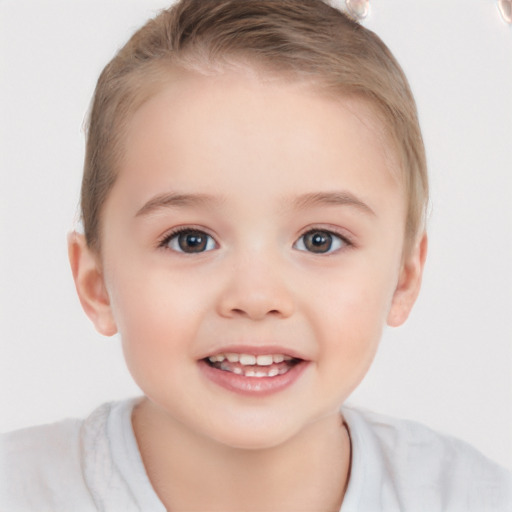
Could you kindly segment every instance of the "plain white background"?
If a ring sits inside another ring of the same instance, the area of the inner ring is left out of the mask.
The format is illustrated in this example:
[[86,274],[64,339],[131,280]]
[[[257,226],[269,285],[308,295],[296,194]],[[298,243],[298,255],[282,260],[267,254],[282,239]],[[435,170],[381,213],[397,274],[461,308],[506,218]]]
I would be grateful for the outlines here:
[[[396,416],[414,419],[470,442],[490,457],[512,469],[512,208],[509,201],[512,191],[512,27],[502,22],[494,0],[415,0],[372,0],[371,16],[363,23],[381,36],[402,63],[417,99],[428,154],[432,191],[432,213],[429,223],[430,249],[422,293],[408,325],[395,330],[387,330],[374,366],[350,402]],[[84,145],[82,125],[98,74],[135,28],[168,3],[164,0],[0,0],[0,386],[1,400],[0,431],[87,414],[99,403],[140,393],[124,367],[119,339],[98,336],[81,310],[74,291],[66,253],[66,233],[72,228],[77,209]]]

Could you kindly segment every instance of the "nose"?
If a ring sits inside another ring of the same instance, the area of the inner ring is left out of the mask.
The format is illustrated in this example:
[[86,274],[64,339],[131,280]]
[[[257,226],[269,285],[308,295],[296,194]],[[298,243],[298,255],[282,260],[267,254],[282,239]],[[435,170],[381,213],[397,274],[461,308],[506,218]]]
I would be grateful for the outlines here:
[[286,318],[293,314],[295,306],[292,292],[281,269],[268,262],[256,257],[231,266],[229,276],[221,293],[218,303],[218,311],[221,316],[229,318],[238,317],[243,317],[253,320],[262,320],[269,317]]

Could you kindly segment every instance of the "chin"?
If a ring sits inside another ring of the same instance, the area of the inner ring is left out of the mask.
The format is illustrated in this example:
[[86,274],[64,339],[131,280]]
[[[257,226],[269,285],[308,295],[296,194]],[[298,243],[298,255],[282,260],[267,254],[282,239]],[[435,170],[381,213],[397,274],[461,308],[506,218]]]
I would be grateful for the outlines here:
[[270,450],[281,446],[293,437],[292,435],[280,435],[259,432],[257,433],[247,433],[244,435],[229,436],[223,436],[216,439],[216,441],[225,446],[233,449],[251,451],[257,451]]
[[277,422],[275,416],[272,421],[265,421],[253,418],[253,421],[247,419],[244,421],[226,421],[217,428],[212,428],[206,435],[221,445],[235,449],[252,451],[273,449],[286,443],[297,435],[298,431],[297,426],[287,422],[288,426],[282,422]]

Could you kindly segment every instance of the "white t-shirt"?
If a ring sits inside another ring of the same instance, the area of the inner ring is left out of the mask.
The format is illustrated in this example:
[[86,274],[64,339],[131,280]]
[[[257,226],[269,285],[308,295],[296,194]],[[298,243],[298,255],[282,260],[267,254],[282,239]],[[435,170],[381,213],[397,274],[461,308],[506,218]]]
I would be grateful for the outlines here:
[[[0,512],[83,512],[94,511],[117,512],[165,512],[165,508],[154,491],[146,474],[132,428],[131,413],[137,399],[101,405],[85,420],[66,420],[55,424],[29,428],[0,436]],[[429,512],[512,512],[512,475],[484,457],[468,445],[453,438],[442,436],[423,426],[345,407],[342,411],[349,428],[352,445],[352,459],[350,479],[341,512],[379,512],[386,511]]]

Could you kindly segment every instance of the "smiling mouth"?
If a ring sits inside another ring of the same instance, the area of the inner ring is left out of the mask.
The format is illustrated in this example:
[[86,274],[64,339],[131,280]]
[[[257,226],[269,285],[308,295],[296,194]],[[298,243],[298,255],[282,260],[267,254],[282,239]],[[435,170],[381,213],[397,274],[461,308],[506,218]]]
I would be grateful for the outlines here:
[[220,353],[203,359],[210,367],[227,372],[246,377],[262,378],[267,377],[275,377],[286,374],[288,372],[303,360],[298,358],[294,358],[283,354],[266,354],[258,355],[239,353]]

